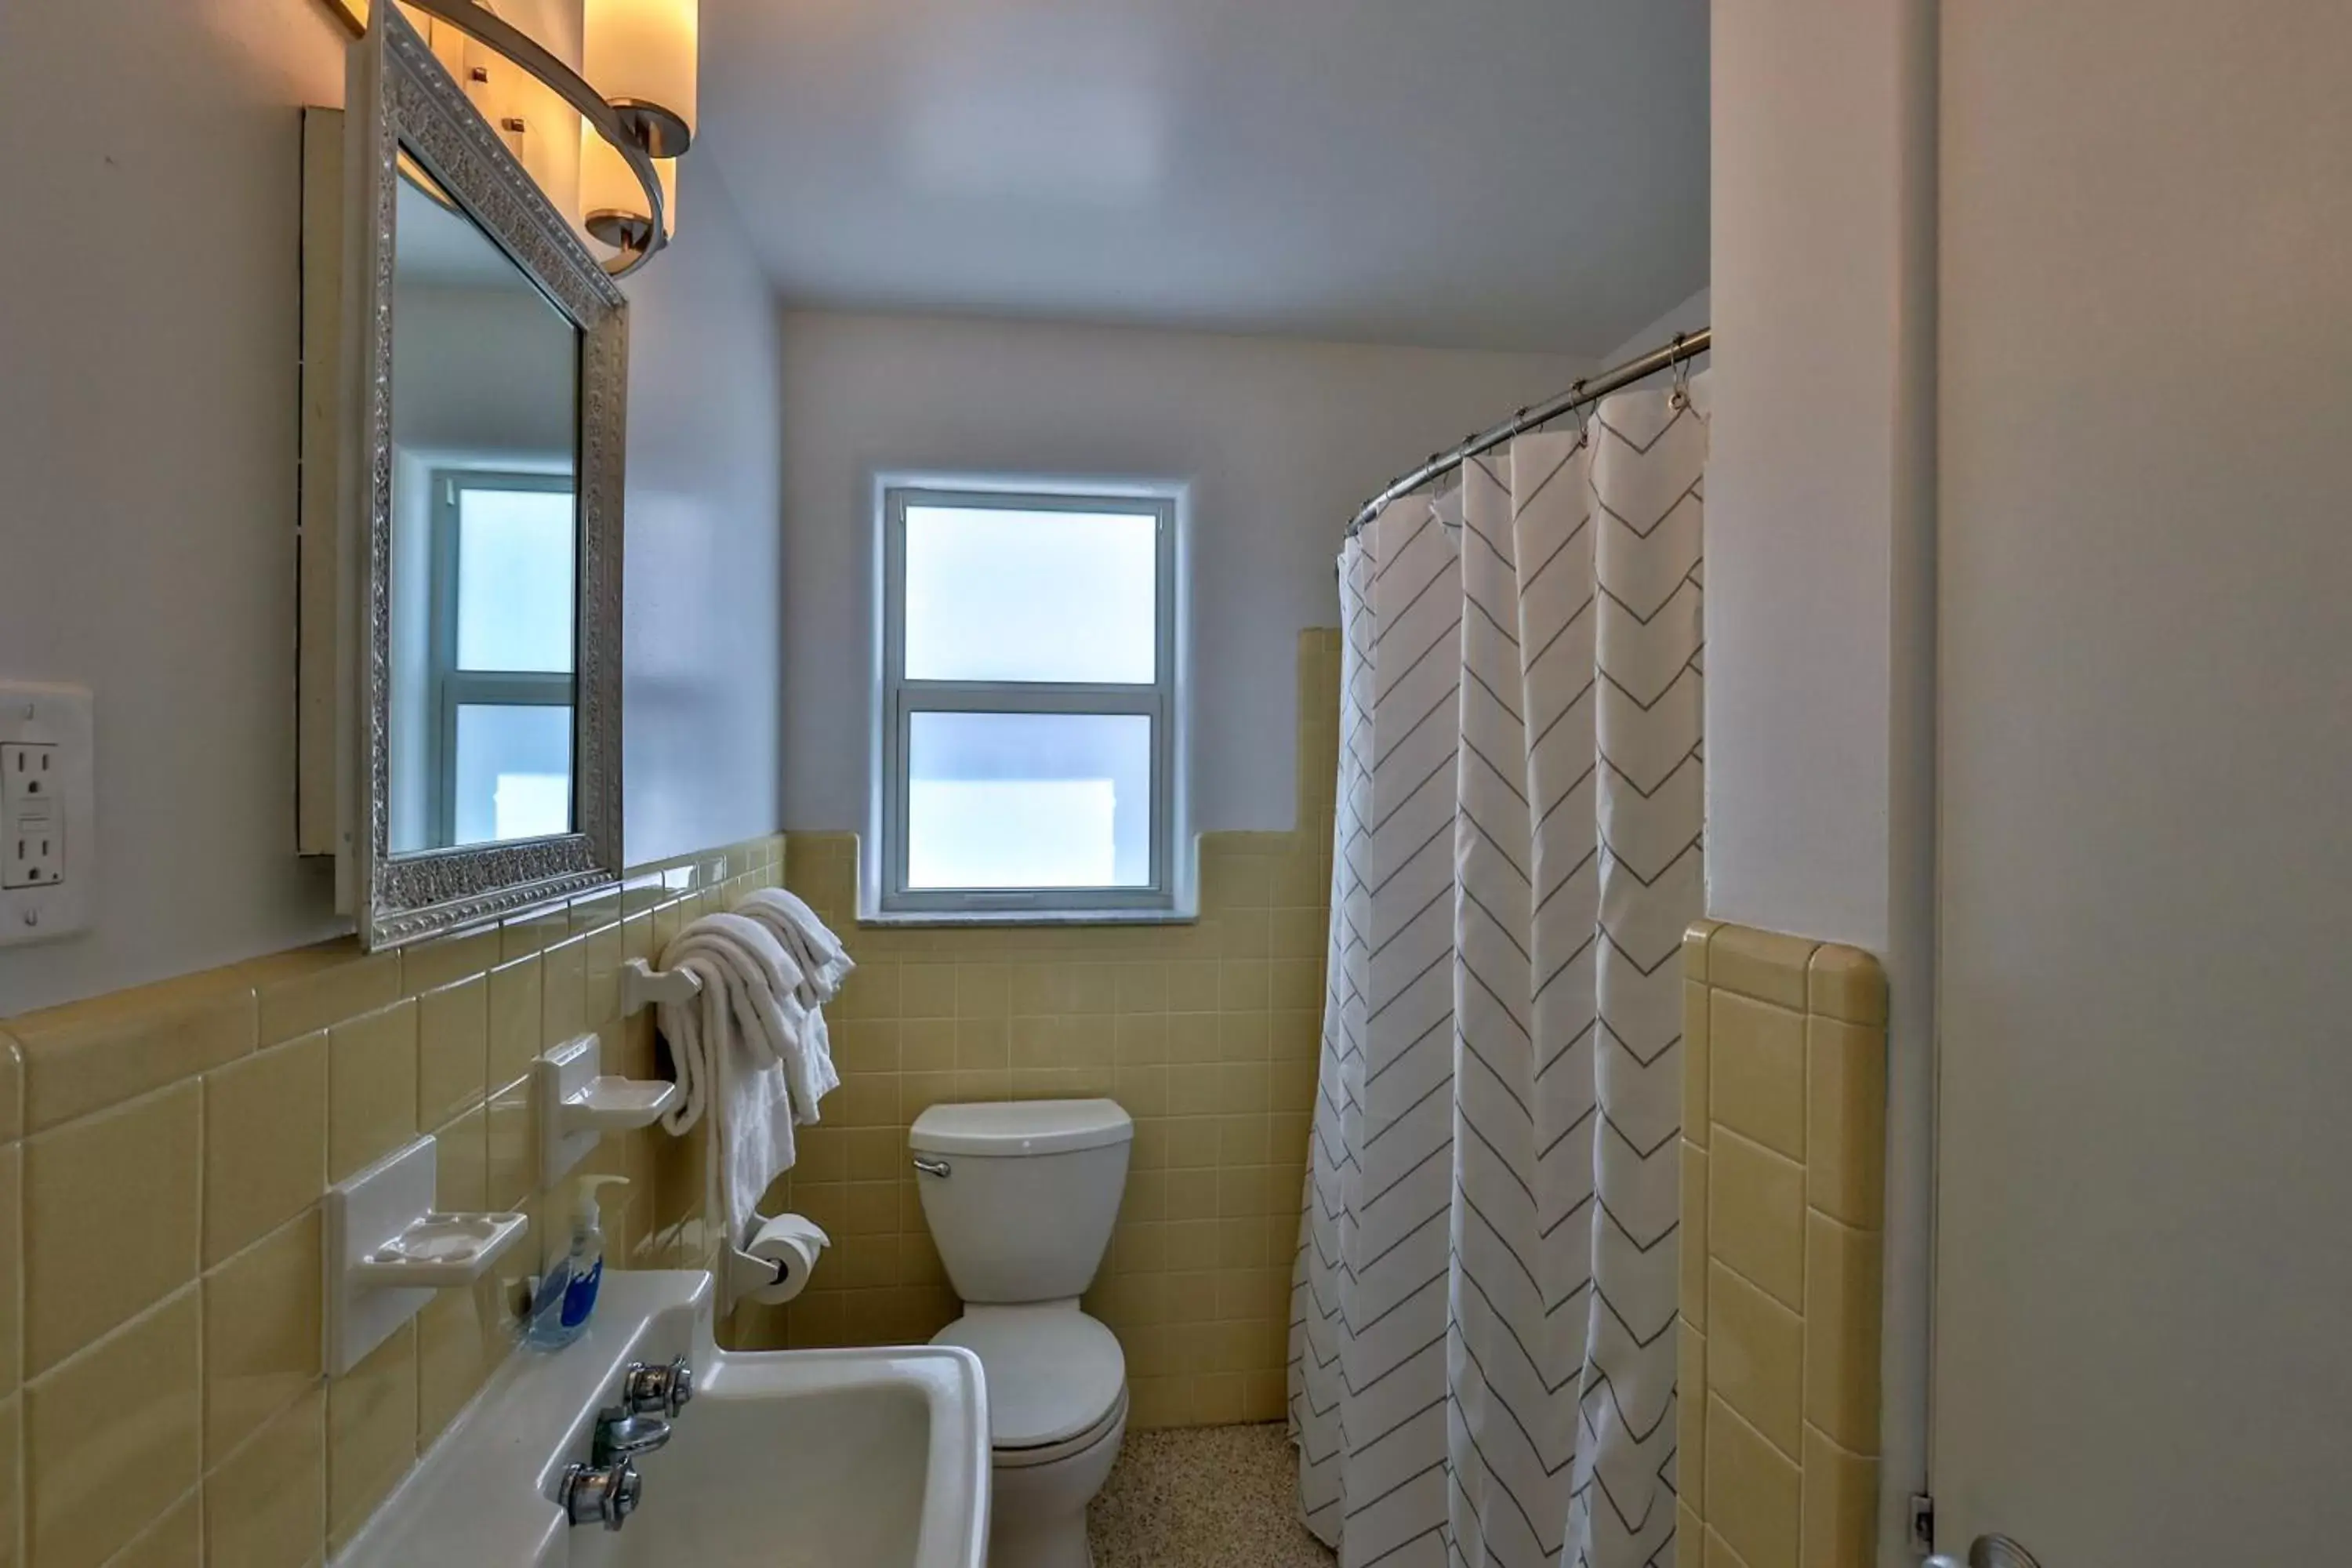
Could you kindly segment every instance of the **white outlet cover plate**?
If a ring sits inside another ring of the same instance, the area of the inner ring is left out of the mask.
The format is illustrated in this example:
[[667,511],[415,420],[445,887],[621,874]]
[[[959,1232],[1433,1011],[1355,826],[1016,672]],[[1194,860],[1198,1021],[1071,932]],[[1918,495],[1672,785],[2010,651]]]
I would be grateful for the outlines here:
[[[90,923],[98,861],[94,802],[94,731],[92,695],[83,687],[0,681],[0,745],[32,744],[57,747],[55,796],[65,831],[65,873],[62,881],[46,886],[0,889],[0,947],[56,940],[85,931]],[[11,809],[0,801],[0,818]]]

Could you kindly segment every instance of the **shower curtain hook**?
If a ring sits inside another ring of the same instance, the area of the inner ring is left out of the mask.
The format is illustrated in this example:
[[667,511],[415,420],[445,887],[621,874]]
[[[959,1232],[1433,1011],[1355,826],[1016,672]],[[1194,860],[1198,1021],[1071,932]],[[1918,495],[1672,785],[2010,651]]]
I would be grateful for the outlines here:
[[1576,437],[1571,449],[1581,447],[1588,442],[1592,405],[1585,400],[1584,395],[1588,378],[1580,377],[1570,387],[1570,417],[1574,420]]
[[[1692,405],[1689,391],[1690,373],[1690,357],[1684,356],[1674,359],[1669,405],[1672,411],[1679,413],[1689,409]],[[1678,332],[1674,337],[1672,350],[1679,357],[1685,341],[1685,334]]]

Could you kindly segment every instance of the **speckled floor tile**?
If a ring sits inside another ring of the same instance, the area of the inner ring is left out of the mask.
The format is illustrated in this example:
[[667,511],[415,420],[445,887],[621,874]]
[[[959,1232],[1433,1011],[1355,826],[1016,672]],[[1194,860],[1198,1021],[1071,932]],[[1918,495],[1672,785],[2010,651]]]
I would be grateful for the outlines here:
[[1297,1521],[1297,1458],[1282,1423],[1129,1432],[1108,1483],[1089,1509],[1088,1531],[1096,1568],[1330,1568],[1335,1557]]

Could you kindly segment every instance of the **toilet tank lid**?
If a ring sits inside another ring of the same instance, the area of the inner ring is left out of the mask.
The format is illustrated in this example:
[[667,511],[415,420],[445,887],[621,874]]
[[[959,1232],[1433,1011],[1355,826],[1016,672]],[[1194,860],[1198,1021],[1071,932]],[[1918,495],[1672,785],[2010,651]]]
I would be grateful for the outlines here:
[[1121,1106],[1107,1099],[934,1105],[919,1114],[909,1130],[908,1147],[919,1152],[1006,1157],[1072,1152],[1131,1142],[1134,1123]]

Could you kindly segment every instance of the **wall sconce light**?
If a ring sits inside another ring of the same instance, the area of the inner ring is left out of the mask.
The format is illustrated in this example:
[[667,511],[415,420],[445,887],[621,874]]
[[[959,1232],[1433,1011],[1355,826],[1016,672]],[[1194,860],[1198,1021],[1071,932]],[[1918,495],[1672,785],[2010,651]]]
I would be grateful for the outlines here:
[[[677,233],[677,160],[692,143],[698,92],[698,0],[585,0],[583,44],[584,74],[599,85],[625,125],[652,159],[662,196],[661,237],[666,241]],[[646,246],[656,225],[653,215],[617,150],[583,126],[582,161],[582,219],[593,237],[625,252]]]
[[[614,277],[628,276],[663,247],[676,232],[676,160],[690,148],[697,109],[698,0],[587,0],[583,55],[585,72],[575,72],[535,40],[476,0],[403,0],[409,7],[453,26],[503,56],[546,85],[582,116],[581,204],[583,225],[593,237],[619,252],[604,264]],[[325,0],[354,33],[363,31],[368,0]]]
[[698,0],[585,0],[583,73],[600,87],[607,100],[653,159],[668,161],[683,154],[691,144],[698,101]]
[[[624,156],[583,121],[582,132],[580,197],[583,226],[599,241],[625,252],[643,248],[649,243],[653,221],[646,197]],[[665,241],[677,233],[677,159],[658,158],[652,161],[661,194]]]

